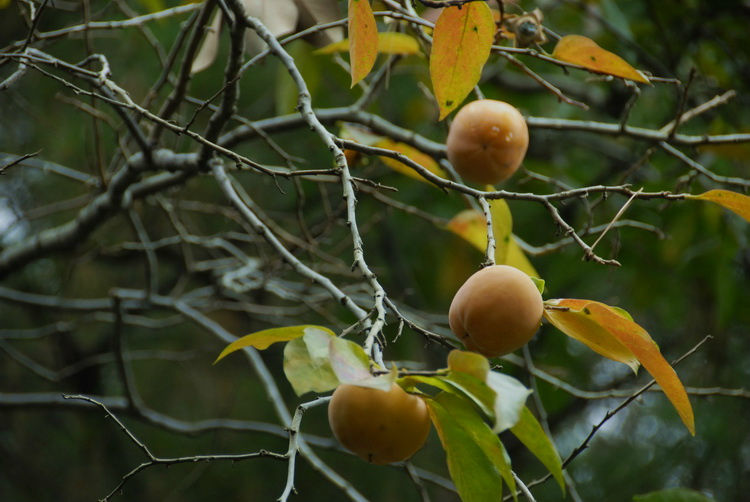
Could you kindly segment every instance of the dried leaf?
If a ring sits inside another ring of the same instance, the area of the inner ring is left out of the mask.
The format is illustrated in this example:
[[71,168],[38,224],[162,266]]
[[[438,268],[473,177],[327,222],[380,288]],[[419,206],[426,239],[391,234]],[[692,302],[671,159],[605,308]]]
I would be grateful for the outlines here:
[[[407,34],[395,32],[388,32],[386,33],[378,33],[378,42],[377,47],[378,53],[410,55],[416,54],[421,55],[421,51],[417,40],[413,37]],[[332,43],[313,52],[322,55],[349,51],[350,47],[349,39],[344,39],[333,44]]]
[[[300,29],[306,29],[319,24],[329,23],[338,20],[342,18],[337,0],[295,0],[299,13],[299,18],[298,22]],[[342,27],[336,27],[317,32],[309,37],[311,43],[317,47],[320,47],[343,40],[344,36]]]
[[199,50],[191,66],[191,74],[195,74],[205,70],[212,65],[216,58],[218,52],[220,37],[220,32],[222,21],[222,17],[221,10],[217,10],[209,26],[206,30],[205,37]]
[[750,197],[736,192],[724,190],[716,189],[698,195],[690,196],[687,198],[713,202],[733,212],[750,222]]
[[611,75],[642,83],[651,84],[646,76],[634,68],[619,56],[602,48],[592,40],[586,37],[578,35],[568,35],[559,40],[553,52],[553,57],[559,60],[579,65],[593,72]]
[[614,345],[613,339],[633,355],[654,378],[673,405],[681,419],[692,435],[695,435],[694,414],[683,385],[671,365],[665,360],[656,344],[646,330],[621,313],[610,308],[606,305],[595,301],[562,299],[546,303],[571,308],[567,311],[545,309],[545,317],[557,327],[570,336],[577,338],[596,338],[609,337],[607,344]]
[[[247,15],[257,18],[264,24],[273,35],[277,37],[292,33],[294,32],[297,25],[299,14],[296,4],[293,0],[242,0]],[[265,48],[265,43],[252,30],[248,30],[246,37],[246,41],[249,53],[255,53],[259,52]]]
[[369,0],[349,0],[348,7],[348,28],[350,44],[349,50],[352,80],[352,87],[368,75],[374,65],[378,52],[378,35],[376,23]]
[[[446,173],[440,168],[438,164],[433,158],[408,144],[397,142],[387,138],[383,138],[373,144],[373,146],[399,152],[437,176],[443,178],[447,178]],[[415,179],[432,185],[432,183],[425,179],[417,172],[393,158],[380,156],[380,159],[388,166],[395,171]]]
[[439,119],[441,120],[460,104],[479,81],[482,69],[489,56],[496,29],[492,12],[485,2],[472,2],[459,7],[454,6],[444,8],[434,27],[432,51],[430,57],[430,74],[434,92],[440,109]]

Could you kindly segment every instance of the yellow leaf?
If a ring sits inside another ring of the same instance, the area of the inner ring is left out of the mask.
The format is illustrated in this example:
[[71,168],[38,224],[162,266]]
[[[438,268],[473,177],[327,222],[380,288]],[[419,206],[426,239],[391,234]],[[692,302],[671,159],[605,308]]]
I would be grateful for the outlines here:
[[[503,198],[489,201],[492,219],[493,233],[495,240],[495,260],[497,264],[507,264],[507,260],[510,244],[513,240],[512,235],[512,215],[507,203]],[[494,188],[489,188],[488,192],[494,190]]]
[[0,0],[0,9],[4,9],[8,7],[10,5],[11,1],[12,0]]
[[460,104],[479,81],[482,69],[489,56],[496,29],[492,12],[485,2],[472,2],[459,7],[454,6],[444,8],[435,25],[433,37],[433,43],[430,59],[430,74],[433,87],[440,111],[439,120],[441,120]]
[[[388,54],[395,54],[410,55],[415,54],[422,55],[417,40],[413,37],[404,33],[390,32],[386,33],[378,33],[378,40],[377,49],[379,53]],[[331,54],[337,52],[344,52],[349,51],[350,47],[349,39],[343,39],[343,40],[330,44],[314,51],[314,54]]]
[[471,209],[467,209],[454,216],[446,225],[446,229],[461,237],[473,246],[482,252],[486,251],[487,242],[486,225],[486,221],[481,212]]
[[553,52],[553,57],[562,61],[577,64],[593,72],[616,76],[642,83],[650,84],[649,80],[641,73],[617,55],[602,48],[591,39],[578,35],[568,35],[559,40]]
[[690,196],[687,198],[713,202],[733,212],[750,222],[750,197],[736,192],[716,189],[698,195]]
[[639,366],[639,362],[635,355],[622,343],[605,329],[592,320],[590,316],[583,313],[584,307],[592,301],[584,300],[565,299],[563,300],[549,300],[548,303],[557,306],[566,307],[571,310],[545,309],[545,317],[556,327],[569,336],[585,344],[600,355],[628,365],[635,373]]
[[[513,237],[512,230],[512,218],[508,206],[503,199],[490,201],[493,220],[493,232],[496,242],[495,260],[497,264],[507,264],[515,267],[532,277],[541,277]],[[487,240],[486,220],[480,211],[468,209],[459,213],[448,222],[446,229],[461,237],[481,252],[486,252]]]
[[[384,138],[373,144],[373,146],[399,152],[437,176],[447,178],[446,174],[432,157],[409,145],[404,143],[396,142],[388,138]],[[432,184],[415,171],[397,160],[389,157],[380,157],[381,160],[392,169],[409,177],[428,183]]]
[[[694,415],[685,389],[671,365],[665,360],[656,344],[646,330],[620,312],[616,311],[602,303],[588,300],[561,299],[546,303],[571,308],[568,311],[545,309],[545,317],[566,334],[582,341],[601,354],[616,360],[615,356],[622,358],[629,352],[651,374],[675,408],[681,419],[692,435],[695,435]],[[611,349],[620,346],[620,351],[616,353],[611,350],[606,354],[594,347],[594,343],[600,349]]]
[[303,336],[307,330],[316,330],[321,331],[332,336],[336,336],[333,332],[327,328],[313,325],[299,325],[268,329],[253,333],[239,338],[227,346],[216,359],[213,364],[215,364],[228,355],[238,350],[248,347],[253,347],[259,350],[263,350],[275,343],[285,341],[289,341]]
[[368,75],[373,67],[377,57],[378,45],[378,35],[376,23],[369,0],[349,0],[348,7],[348,28],[350,43],[349,50],[352,80],[352,87]]
[[536,277],[537,278],[541,277],[516,241],[512,238],[509,243],[505,264],[510,265],[524,272],[531,277]]

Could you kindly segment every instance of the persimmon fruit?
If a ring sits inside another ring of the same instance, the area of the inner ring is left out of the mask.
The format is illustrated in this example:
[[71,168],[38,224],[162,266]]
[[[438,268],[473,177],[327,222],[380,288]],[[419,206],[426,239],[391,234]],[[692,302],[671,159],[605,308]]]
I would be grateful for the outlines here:
[[526,121],[518,110],[506,102],[487,99],[473,101],[461,108],[451,124],[446,143],[448,159],[464,180],[480,184],[497,184],[510,178],[520,166],[527,152],[529,137]]
[[389,391],[346,384],[341,384],[334,392],[328,408],[329,424],[335,436],[343,446],[368,462],[381,465],[406,460],[424,445],[430,430],[430,420],[427,407],[420,397],[408,393],[395,383]]
[[543,301],[540,293],[535,284],[527,274],[511,266],[505,265],[494,265],[483,269],[471,275],[455,294],[449,309],[449,323],[452,330],[468,349],[488,357],[494,357],[512,352],[526,344],[533,336],[539,327],[543,313]]

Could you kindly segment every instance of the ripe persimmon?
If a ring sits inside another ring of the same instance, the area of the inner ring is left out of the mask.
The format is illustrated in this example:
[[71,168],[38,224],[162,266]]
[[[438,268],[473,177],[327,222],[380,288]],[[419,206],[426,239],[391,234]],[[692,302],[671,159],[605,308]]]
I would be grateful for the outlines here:
[[505,265],[494,265],[483,269],[471,275],[455,294],[449,309],[449,323],[452,330],[468,349],[479,353],[487,357],[494,357],[512,352],[526,344],[533,336],[539,327],[543,313],[543,302],[540,292],[527,274],[511,266]]
[[396,384],[388,391],[345,384],[341,384],[334,392],[328,408],[329,424],[335,436],[343,446],[368,462],[380,465],[404,460],[410,457],[424,445],[430,431],[430,420],[427,407],[420,397],[409,394]]
[[506,102],[487,99],[474,101],[461,108],[451,124],[446,143],[448,159],[464,180],[480,184],[496,184],[506,180],[519,168],[526,154],[529,139],[526,121],[518,110]]

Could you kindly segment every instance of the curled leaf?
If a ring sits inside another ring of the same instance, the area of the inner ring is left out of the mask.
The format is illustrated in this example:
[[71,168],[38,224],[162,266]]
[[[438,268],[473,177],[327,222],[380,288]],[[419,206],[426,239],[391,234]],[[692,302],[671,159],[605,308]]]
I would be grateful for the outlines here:
[[496,29],[492,12],[485,2],[470,2],[459,7],[453,6],[444,8],[435,24],[432,49],[430,57],[430,74],[434,92],[440,109],[439,120],[443,119],[462,102],[479,81],[482,69],[489,56]]
[[642,73],[634,68],[623,59],[615,54],[602,48],[594,41],[586,37],[578,35],[569,35],[561,38],[554,49],[552,56],[558,60],[576,64],[581,66],[592,72],[610,75],[650,85],[648,78]]
[[[601,354],[616,360],[614,356],[633,361],[638,361],[651,374],[675,408],[681,419],[692,435],[696,434],[693,411],[684,387],[671,365],[665,360],[658,347],[647,331],[620,312],[614,310],[602,303],[587,300],[561,299],[546,303],[570,310],[545,309],[545,317],[567,335],[582,341]],[[607,349],[619,348],[620,352],[616,353],[610,350],[601,350],[603,346]],[[598,342],[598,351],[593,345]]]
[[750,197],[736,192],[724,190],[716,189],[697,195],[689,196],[690,199],[710,201],[719,205],[731,211],[745,219],[746,221],[750,222]]

